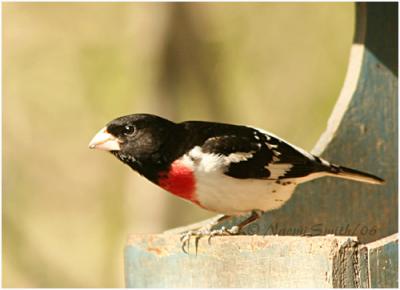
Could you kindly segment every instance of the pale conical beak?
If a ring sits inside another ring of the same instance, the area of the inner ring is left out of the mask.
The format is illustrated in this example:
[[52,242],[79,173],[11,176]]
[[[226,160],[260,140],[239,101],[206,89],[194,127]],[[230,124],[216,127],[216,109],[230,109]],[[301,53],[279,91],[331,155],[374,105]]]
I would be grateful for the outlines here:
[[120,149],[120,143],[118,139],[118,138],[107,132],[106,127],[105,127],[99,131],[90,142],[89,144],[89,148],[92,149],[97,149],[107,151],[119,151]]

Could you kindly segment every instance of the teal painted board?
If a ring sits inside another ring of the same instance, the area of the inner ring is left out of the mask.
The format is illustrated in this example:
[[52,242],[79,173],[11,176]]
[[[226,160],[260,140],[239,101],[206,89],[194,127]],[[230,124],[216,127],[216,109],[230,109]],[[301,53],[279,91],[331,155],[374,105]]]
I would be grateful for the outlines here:
[[369,251],[370,281],[372,288],[398,288],[398,236],[396,235],[378,243],[374,243],[368,246]]
[[[189,256],[181,251],[179,237],[175,235],[132,235],[125,250],[126,286],[130,288],[137,287],[276,287],[332,287],[336,278],[334,272],[347,274],[339,269],[347,263],[348,257],[347,253],[341,258],[337,258],[342,245],[349,243],[349,238],[328,236],[329,237],[301,237],[247,236],[215,237],[209,246],[206,239],[200,240],[197,256],[193,248]],[[335,262],[340,266],[334,266]]]
[[180,247],[179,235],[171,234],[159,235],[131,235],[125,249],[125,276],[127,288],[144,287],[270,287],[366,288],[370,287],[393,288],[398,288],[398,234],[393,235],[365,245],[359,244],[355,237],[347,237],[327,236],[323,237],[269,236],[249,236],[215,237],[209,245],[206,238],[200,240],[197,255],[193,246],[189,254],[183,253]]

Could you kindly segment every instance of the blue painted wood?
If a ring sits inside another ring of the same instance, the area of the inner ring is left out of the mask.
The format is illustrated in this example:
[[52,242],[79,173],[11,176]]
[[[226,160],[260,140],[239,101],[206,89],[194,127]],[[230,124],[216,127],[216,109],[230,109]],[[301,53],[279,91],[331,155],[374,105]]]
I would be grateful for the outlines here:
[[399,236],[395,235],[377,243],[373,243],[367,246],[369,254],[369,262],[370,284],[372,288],[398,288],[398,237]]
[[125,276],[127,288],[144,287],[321,287],[337,288],[398,287],[398,235],[396,234],[366,245],[359,244],[355,238],[331,236],[319,237],[239,236],[214,238],[211,245],[207,244],[207,239],[200,240],[197,255],[193,248],[189,255],[183,253],[180,248],[179,235],[161,234],[159,235],[131,235],[125,249]]
[[197,256],[193,252],[189,255],[183,253],[180,248],[179,235],[132,235],[125,250],[126,287],[130,288],[141,287],[233,287],[332,287],[337,279],[341,279],[341,273],[345,277],[350,269],[347,267],[348,261],[354,272],[351,256],[347,252],[339,257],[339,253],[343,251],[341,246],[353,243],[346,237],[295,237],[247,236],[219,237],[214,239],[211,245],[207,244],[207,239],[202,239],[199,244]]

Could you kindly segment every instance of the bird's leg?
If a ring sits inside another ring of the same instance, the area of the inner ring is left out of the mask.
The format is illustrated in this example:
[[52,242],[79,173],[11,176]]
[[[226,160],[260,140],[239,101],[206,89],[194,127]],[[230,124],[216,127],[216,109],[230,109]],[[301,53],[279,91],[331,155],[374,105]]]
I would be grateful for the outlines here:
[[240,233],[242,229],[243,228],[247,225],[260,218],[263,212],[258,210],[253,210],[248,218],[243,221],[237,225],[230,227],[232,228],[227,229],[224,227],[220,228],[222,229],[212,231],[212,232],[209,236],[208,241],[210,245],[211,238],[218,235],[235,235]]
[[222,215],[224,216],[219,217],[208,224],[204,226],[197,229],[188,231],[183,233],[180,238],[182,251],[188,254],[189,250],[191,236],[195,238],[196,255],[197,253],[197,248],[198,242],[201,237],[206,236],[217,235],[218,233],[214,234],[215,231],[221,231],[219,230],[211,230],[213,226],[214,226],[223,221],[231,217],[227,215]]
[[[264,211],[257,210],[253,210],[248,218],[240,223],[236,226],[238,229],[238,233],[240,232],[242,228],[251,223],[257,220],[262,216],[263,212]],[[230,229],[232,230],[235,226]]]

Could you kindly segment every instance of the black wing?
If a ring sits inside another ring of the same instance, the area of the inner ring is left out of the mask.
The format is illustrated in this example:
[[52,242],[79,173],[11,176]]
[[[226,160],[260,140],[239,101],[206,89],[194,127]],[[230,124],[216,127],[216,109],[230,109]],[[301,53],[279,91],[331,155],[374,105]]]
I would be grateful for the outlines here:
[[[207,153],[222,154],[226,156],[231,156],[233,160],[225,171],[226,175],[237,178],[283,179],[289,178],[304,177],[314,172],[321,171],[321,165],[314,156],[301,150],[278,138],[252,128],[246,127],[250,131],[246,132],[242,131],[240,135],[231,134],[212,137],[206,140],[202,147],[202,152]],[[242,156],[238,162],[238,157]]]

